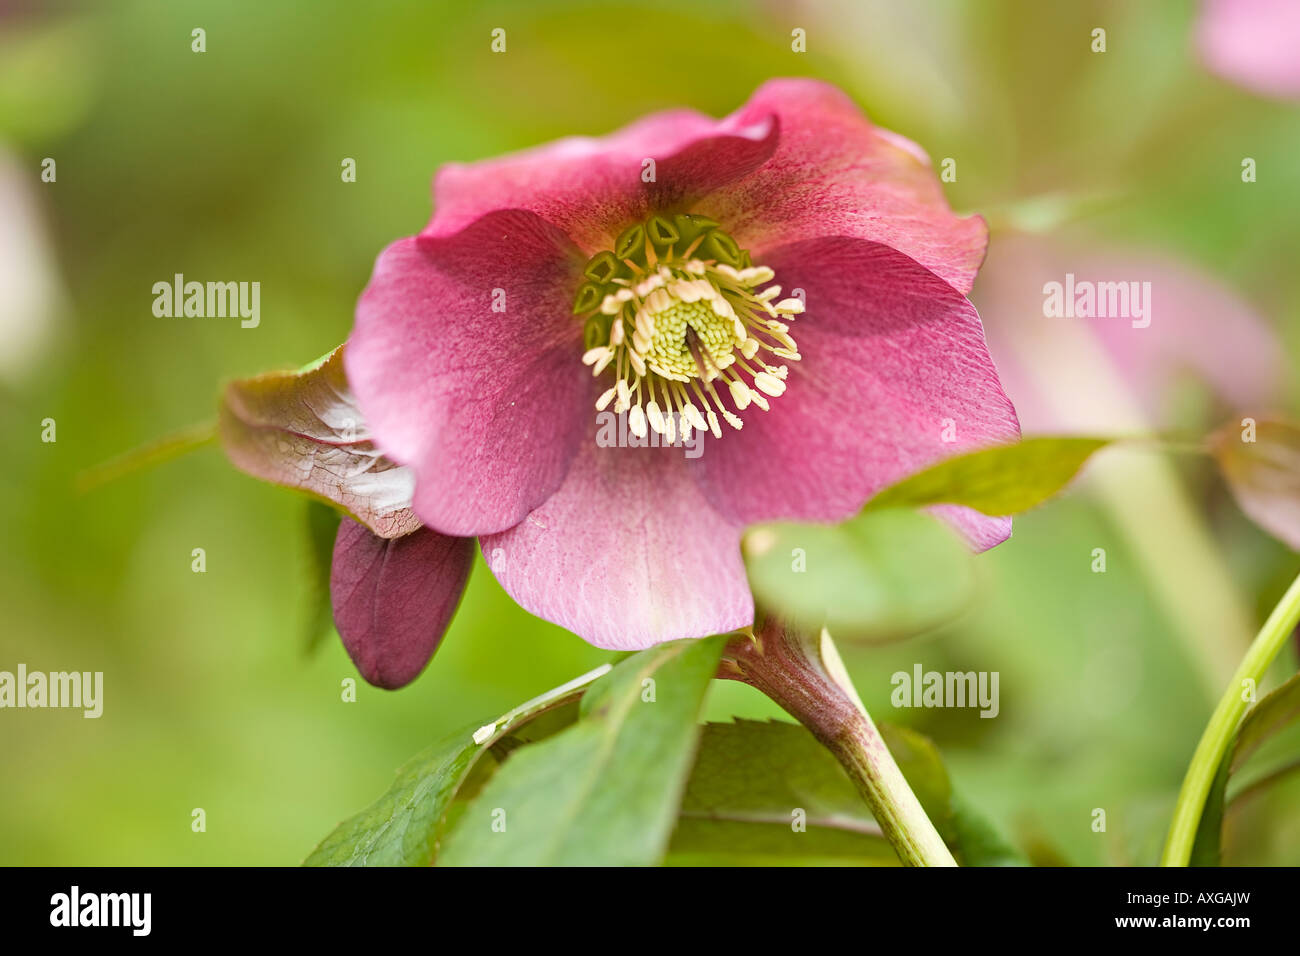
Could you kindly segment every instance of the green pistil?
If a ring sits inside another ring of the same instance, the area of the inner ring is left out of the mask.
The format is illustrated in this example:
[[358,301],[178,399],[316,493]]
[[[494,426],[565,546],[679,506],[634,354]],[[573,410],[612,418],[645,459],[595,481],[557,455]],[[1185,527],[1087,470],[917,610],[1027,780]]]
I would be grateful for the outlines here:
[[[720,420],[739,430],[743,424],[737,413],[752,405],[766,411],[767,399],[784,393],[787,367],[778,363],[801,358],[784,322],[803,311],[802,299],[775,300],[780,292],[771,269],[753,266],[750,255],[712,219],[695,213],[671,216],[654,215],[623,230],[610,248],[593,256],[584,267],[584,280],[577,291],[572,311],[585,317],[583,361],[597,377],[611,369],[614,382],[595,403],[599,412],[612,405],[615,413],[628,413],[629,427],[643,437],[649,428],[663,434],[707,428],[720,438]],[[726,407],[725,393],[735,410]]]
[[687,331],[688,327],[693,331],[699,344],[707,354],[714,368],[725,366],[733,350],[732,322],[719,317],[707,301],[678,302],[655,316],[655,328],[647,361],[652,361],[668,371],[680,375],[682,379],[693,377],[697,370],[696,360],[691,350]]
[[[649,269],[647,241],[659,262],[671,261],[693,247],[692,255],[698,258],[715,260],[738,269],[753,265],[748,251],[740,248],[732,237],[720,228],[715,220],[700,214],[679,214],[670,217],[654,215],[625,229],[615,241],[613,250],[605,250],[592,257],[584,268],[585,281],[577,291],[573,306],[575,316],[590,313],[598,309],[605,296],[621,288],[614,279],[634,280],[644,276]],[[604,331],[608,333],[609,317],[604,317]]]

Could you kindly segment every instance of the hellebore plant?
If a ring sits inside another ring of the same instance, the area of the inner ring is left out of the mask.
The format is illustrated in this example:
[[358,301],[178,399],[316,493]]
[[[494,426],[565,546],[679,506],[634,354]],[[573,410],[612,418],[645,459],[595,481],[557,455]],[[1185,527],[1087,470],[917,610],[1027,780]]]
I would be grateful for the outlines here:
[[[313,491],[352,514],[338,529],[331,585],[335,621],[349,653],[367,680],[388,688],[412,681],[432,655],[460,599],[476,537],[497,580],[521,606],[602,648],[636,650],[679,639],[734,633],[719,675],[754,683],[802,720],[841,758],[905,862],[952,863],[849,686],[827,637],[798,633],[755,612],[739,544],[747,525],[774,520],[837,522],[854,515],[875,492],[955,452],[1018,438],[1018,423],[986,349],[980,319],[966,297],[985,252],[986,224],[952,214],[926,157],[914,143],[872,125],[840,91],[810,80],[776,80],[763,85],[739,111],[719,121],[687,110],[655,114],[605,138],[571,138],[506,158],[442,168],[434,181],[434,218],[420,234],[395,242],[380,254],[346,345],[309,370],[234,384],[227,394],[222,436],[235,463],[261,477]],[[942,504],[933,509],[978,550],[1008,537],[1011,520]],[[613,418],[623,419],[623,443],[606,441]],[[698,458],[681,453],[683,439],[704,441]]]
[[[920,149],[871,125],[842,93],[817,82],[792,80],[767,83],[740,112],[718,121],[684,110],[654,115],[604,139],[570,139],[506,159],[442,168],[434,182],[435,217],[420,235],[393,243],[379,258],[344,353],[346,376],[377,447],[414,473],[413,509],[425,526],[443,535],[478,538],[501,585],[526,609],[603,648],[632,649],[749,626],[754,612],[737,543],[746,524],[775,519],[830,521],[846,518],[879,488],[962,447],[1015,439],[1018,424],[985,348],[979,317],[965,298],[986,248],[983,221],[953,216]],[[707,432],[703,454],[697,459],[657,447],[600,447],[598,411],[626,414],[632,435]],[[978,547],[991,547],[1009,534],[1009,521],[953,509],[948,515]],[[954,423],[955,442],[944,443],[944,419]]]

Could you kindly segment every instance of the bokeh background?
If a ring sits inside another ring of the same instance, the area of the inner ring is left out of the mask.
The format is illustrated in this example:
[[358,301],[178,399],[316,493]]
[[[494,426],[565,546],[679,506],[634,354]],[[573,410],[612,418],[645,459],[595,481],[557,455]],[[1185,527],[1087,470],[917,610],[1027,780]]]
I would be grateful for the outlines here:
[[[1300,346],[1300,117],[1292,104],[1255,95],[1207,72],[1196,53],[1194,2],[678,2],[142,2],[0,3],[0,417],[8,456],[0,477],[0,669],[104,671],[104,717],[57,710],[0,712],[0,864],[296,864],[341,819],[383,792],[399,764],[447,730],[496,714],[609,658],[514,606],[480,562],[445,644],[420,680],[396,694],[361,686],[356,703],[341,701],[340,681],[356,674],[333,634],[307,651],[315,589],[303,499],[235,472],[214,445],[79,494],[76,476],[116,454],[213,416],[223,380],[310,361],[346,338],[355,301],[382,246],[428,221],[430,177],[441,162],[485,157],[572,133],[601,134],[654,109],[684,104],[722,116],[769,76],[810,74],[842,85],[876,121],[957,162],[946,191],[955,209],[985,213],[993,229],[990,258],[973,294],[1028,430],[1160,431],[1193,438],[1249,409],[1297,410],[1291,375]],[[1300,561],[1243,517],[1204,458],[1146,450],[1106,451],[1068,495],[1017,519],[1013,540],[980,558],[981,596],[960,620],[906,644],[842,646],[853,676],[876,717],[916,726],[939,742],[960,789],[1036,862],[1153,863],[1190,753],[1242,649]],[[1041,315],[1041,282],[1106,261],[1103,279],[1158,279],[1154,326],[1126,335]],[[1227,852],[1231,863],[1300,863],[1300,780],[1233,808]],[[889,674],[920,662],[926,669],[999,671],[1002,713],[984,721],[972,710],[893,710]],[[151,285],[174,275],[261,282],[261,324],[153,317]],[[758,693],[728,682],[713,690],[708,717],[778,715]],[[1294,644],[1277,664],[1273,680],[1297,669]],[[507,53],[489,51],[494,27],[507,29]],[[1242,157],[1257,160],[1257,183],[1241,182]],[[57,443],[40,442],[42,419],[57,420]],[[340,181],[342,158],[356,158],[357,182]],[[57,160],[57,182],[40,181],[42,158]],[[206,549],[207,572],[190,571],[194,547]],[[807,53],[791,51],[792,29],[807,31]],[[206,53],[191,52],[193,28],[206,29]],[[191,832],[194,807],[206,810],[207,832]],[[1107,52],[1091,51],[1096,27],[1107,30]],[[1107,550],[1107,572],[1093,572],[1094,548]],[[1091,828],[1096,807],[1107,809],[1106,833]]]

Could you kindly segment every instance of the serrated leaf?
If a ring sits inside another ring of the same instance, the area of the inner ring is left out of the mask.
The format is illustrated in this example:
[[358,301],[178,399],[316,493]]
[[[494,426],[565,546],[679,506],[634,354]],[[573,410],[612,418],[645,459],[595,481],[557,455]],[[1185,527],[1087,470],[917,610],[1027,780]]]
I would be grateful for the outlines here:
[[668,862],[677,865],[764,865],[778,862],[782,865],[898,865],[897,857],[839,762],[803,726],[783,721],[758,722],[739,719],[733,723],[709,723],[705,727],[670,845]]
[[961,613],[975,594],[975,572],[969,550],[948,527],[929,515],[903,509],[864,513],[837,526],[781,524],[752,528],[745,538],[745,554],[750,584],[758,604],[795,625],[816,631],[823,625],[842,638],[884,641],[919,633],[943,624]]
[[1004,866],[1023,865],[1026,861],[953,786],[940,751],[931,739],[913,729],[882,722],[879,729],[892,755],[928,815],[962,866]]
[[1280,420],[1261,420],[1240,429],[1234,425],[1218,431],[1210,440],[1210,448],[1238,505],[1251,520],[1294,550],[1300,550],[1300,426]]
[[609,672],[607,665],[529,701],[493,722],[466,726],[416,756],[399,770],[395,782],[379,800],[339,825],[304,861],[305,866],[428,866],[434,861],[445,818],[454,798],[464,787],[484,754],[496,748],[509,753],[511,742],[523,737],[531,741],[571,723],[577,716],[577,702],[590,685]]
[[[1189,861],[1191,866],[1216,866],[1221,864],[1223,819],[1229,802],[1226,794],[1237,775],[1246,776],[1254,758],[1272,741],[1300,728],[1300,673],[1260,700],[1247,712],[1236,732],[1233,743],[1220,763],[1204,807]],[[1300,740],[1292,741],[1288,758],[1293,761],[1300,756]]]
[[[673,837],[667,863],[698,865],[899,865],[895,852],[884,839],[867,806],[839,763],[803,726],[783,721],[740,721],[706,725]],[[942,837],[963,865],[1006,865],[1024,862],[954,790],[937,747],[927,737],[911,729],[883,723],[878,727],[892,756]],[[795,811],[801,811],[805,831],[794,829]]]
[[940,504],[962,505],[992,516],[1013,515],[1032,508],[1058,493],[1069,483],[1092,454],[1109,443],[1111,439],[1087,437],[1036,437],[952,457],[879,492],[866,505],[867,511],[898,507],[925,507]]
[[410,507],[415,482],[412,471],[385,458],[375,446],[344,375],[341,347],[299,371],[270,373],[230,383],[224,391],[219,416],[219,434],[228,457],[240,469],[259,478],[308,493],[342,509],[380,537],[391,538],[411,533],[422,525]]
[[678,641],[655,646],[623,660],[583,697],[580,721],[544,743],[522,749],[512,756],[461,816],[449,834],[439,865],[646,865],[658,862],[665,852],[696,746],[702,700],[716,671],[726,637]]

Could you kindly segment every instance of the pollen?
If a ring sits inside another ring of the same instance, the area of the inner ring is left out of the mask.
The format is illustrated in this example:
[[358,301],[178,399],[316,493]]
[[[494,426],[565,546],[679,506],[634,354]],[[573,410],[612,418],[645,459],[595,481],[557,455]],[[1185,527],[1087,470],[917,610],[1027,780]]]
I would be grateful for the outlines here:
[[655,215],[626,229],[610,249],[596,255],[585,265],[585,281],[577,291],[573,311],[586,320],[583,360],[597,377],[612,372],[613,382],[596,401],[596,409],[627,413],[629,429],[644,438],[649,428],[671,439],[679,432],[688,439],[692,430],[707,431],[720,438],[724,421],[735,430],[744,427],[740,414],[752,406],[764,412],[786,389],[788,364],[801,358],[787,322],[804,310],[800,297],[782,298],[772,269],[753,265],[750,254],[706,216],[689,214],[670,217]]

